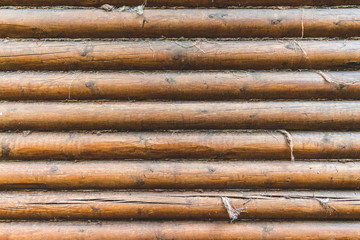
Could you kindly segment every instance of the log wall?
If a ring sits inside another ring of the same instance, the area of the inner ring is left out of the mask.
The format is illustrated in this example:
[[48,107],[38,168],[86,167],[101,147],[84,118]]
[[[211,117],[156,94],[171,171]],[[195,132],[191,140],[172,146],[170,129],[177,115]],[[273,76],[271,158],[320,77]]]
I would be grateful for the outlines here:
[[133,0],[0,0],[0,239],[319,239],[359,239],[360,201],[359,193],[360,183],[360,13],[360,0],[238,0]]

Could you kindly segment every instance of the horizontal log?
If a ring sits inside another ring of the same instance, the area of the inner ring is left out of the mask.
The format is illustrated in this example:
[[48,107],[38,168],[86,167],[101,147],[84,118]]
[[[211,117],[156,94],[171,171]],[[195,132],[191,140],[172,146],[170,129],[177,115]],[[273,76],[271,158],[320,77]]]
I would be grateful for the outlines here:
[[[87,100],[105,99],[122,100],[144,100],[155,99],[178,100],[224,100],[247,99],[360,99],[360,80],[358,71],[350,71],[346,72],[225,72],[148,72],[144,73],[134,72],[70,72],[66,73],[48,72],[6,72],[0,74],[0,100],[64,100],[68,99]],[[330,82],[324,80],[324,76],[328,78]]]
[[301,222],[297,221],[293,222],[239,222],[231,224],[222,221],[212,222],[192,222],[188,221],[174,222],[111,222],[88,223],[78,222],[22,222],[0,223],[0,238],[7,239],[11,239],[26,240],[30,239],[37,240],[47,239],[51,240],[72,239],[87,239],[91,240],[100,239],[119,240],[117,239],[136,240],[144,240],[163,239],[202,240],[210,239],[215,240],[232,240],[236,239],[249,240],[303,240],[312,239],[317,240],[340,239],[360,239],[360,232],[359,234],[360,223],[356,221],[346,222],[329,222],[319,221]]
[[146,9],[141,16],[134,10],[108,12],[98,9],[0,9],[0,38],[21,38],[136,38],[153,37],[158,38],[162,37],[175,38],[183,37],[190,38],[202,37],[213,38],[228,38],[271,37],[275,38],[288,37],[338,37],[343,38],[360,36],[360,11],[356,8],[346,8],[344,9],[289,9],[285,10],[271,9],[161,9]]
[[[360,41],[356,40],[342,41],[298,41],[294,40],[276,41],[207,41],[203,40],[193,41],[83,41],[29,41],[5,40],[0,43],[0,70],[83,70],[185,70],[264,69],[358,69],[360,64]],[[332,81],[324,77],[328,81]]]
[[292,163],[288,161],[266,162],[261,161],[253,162],[248,161],[240,162],[228,162],[224,161],[218,162],[183,161],[173,162],[162,161],[158,162],[138,161],[113,161],[91,162],[47,162],[1,162],[0,167],[0,189],[62,189],[66,190],[75,189],[217,189],[238,189],[245,188],[252,189],[259,188],[288,189],[292,188],[305,189],[360,189],[360,162],[341,163],[333,162],[298,162]]
[[105,220],[128,219],[167,219],[174,220],[191,219],[195,220],[216,219],[222,220],[253,219],[360,219],[360,198],[357,191],[343,191],[339,192],[319,191],[305,191],[283,192],[277,191],[255,192],[194,192],[137,192],[125,190],[127,191],[76,192],[2,192],[0,196],[1,207],[0,212],[0,219],[9,220],[38,220],[61,219],[101,219]]
[[348,5],[356,5],[360,4],[360,0],[218,0],[216,1],[208,0],[148,0],[145,2],[142,0],[131,0],[133,1],[125,0],[79,0],[75,1],[71,0],[0,0],[0,5],[11,6],[82,6],[100,6],[104,4],[109,4],[119,6],[137,6],[146,3],[146,6],[153,7],[160,7],[164,6],[173,7],[177,6],[194,7],[215,7],[238,6],[305,6],[303,5],[312,6],[325,6]]
[[[31,133],[26,131],[22,133],[0,133],[0,160],[38,160],[42,159],[67,160],[96,159],[100,160],[121,159],[202,159],[206,160],[215,159],[229,160],[236,159],[257,159],[290,160],[291,155],[289,142],[285,133],[277,131],[256,131],[248,132],[244,131],[230,132],[213,131],[205,132],[165,132],[101,133],[97,134],[83,133]],[[360,132],[290,132],[293,148],[293,154],[296,160],[305,159],[359,159],[360,149]]]
[[360,104],[356,101],[306,101],[302,102],[144,102],[124,102],[68,103],[50,102],[22,103],[4,102],[0,103],[0,130],[131,130],[156,130],[179,129],[278,129],[301,130],[355,130],[360,129]]

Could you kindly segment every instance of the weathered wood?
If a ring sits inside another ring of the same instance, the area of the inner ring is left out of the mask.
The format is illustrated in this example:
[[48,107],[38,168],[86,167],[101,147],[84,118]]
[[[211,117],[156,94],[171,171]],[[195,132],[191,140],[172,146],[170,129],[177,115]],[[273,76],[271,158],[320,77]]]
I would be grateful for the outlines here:
[[360,129],[360,104],[356,101],[315,101],[293,102],[272,102],[144,102],[124,102],[66,103],[52,102],[20,103],[4,102],[0,103],[0,130],[97,130],[101,129],[116,130],[145,130],[188,129],[263,129],[316,130],[355,130]]
[[93,100],[100,99],[137,100],[159,99],[174,100],[224,100],[247,99],[360,99],[360,72],[356,71],[347,72],[322,72],[330,81],[326,81],[320,72],[193,72],[189,73],[183,72],[106,72],[69,72],[65,73],[49,72],[6,72],[0,74],[0,100],[61,100],[72,99],[85,100],[89,99]]
[[346,219],[360,219],[360,197],[357,191],[304,191],[282,192],[278,191],[242,192],[237,191],[227,192],[138,192],[125,190],[127,191],[75,192],[2,192],[0,196],[1,207],[0,212],[0,219],[19,220],[79,219],[105,219],[109,220],[124,219],[169,219],[173,220],[188,219],[217,219],[221,220],[232,219]]
[[29,240],[27,239],[40,240],[46,239],[50,240],[81,239],[98,240],[102,239],[115,240],[123,239],[130,240],[176,239],[187,240],[204,240],[208,239],[217,240],[232,240],[236,239],[247,240],[307,240],[310,238],[314,240],[343,239],[360,239],[360,224],[358,221],[336,222],[313,221],[299,222],[238,222],[230,224],[226,222],[219,221],[215,222],[191,222],[187,221],[175,222],[113,222],[102,222],[88,223],[76,221],[78,222],[24,222],[0,223],[0,238],[7,239]]
[[264,189],[268,188],[279,189],[301,188],[306,189],[360,189],[360,162],[341,163],[333,162],[294,162],[286,161],[266,162],[260,161],[252,162],[248,161],[240,162],[227,161],[215,162],[189,161],[179,161],[175,162],[161,161],[153,162],[133,161],[56,162],[52,161],[44,162],[1,162],[0,167],[0,189],[62,189],[66,190],[75,189],[217,189],[239,189],[243,188],[254,189]]
[[360,36],[360,11],[356,8],[347,8],[343,9],[289,9],[285,10],[271,9],[161,9],[146,9],[141,17],[136,11],[128,12],[131,10],[107,12],[103,10],[85,9],[0,9],[0,38],[22,38],[134,38],[153,37],[157,38],[164,37],[173,38],[184,37],[188,38],[203,37],[212,38],[267,37],[279,38],[286,37],[338,37],[343,38]]
[[[85,133],[31,133],[26,131],[22,133],[0,133],[0,160],[35,160],[46,159],[69,160],[96,159],[100,160],[121,159],[202,159],[206,160],[213,159],[243,159],[259,159],[290,160],[290,145],[285,135],[278,131],[247,131],[223,132],[219,131],[199,132],[163,132],[101,133],[97,134]],[[360,149],[360,132],[294,132],[289,132],[292,139],[293,151],[296,161],[303,159],[359,159]]]
[[185,70],[250,69],[343,69],[347,68],[358,69],[360,64],[360,41],[355,40],[343,41],[298,41],[294,40],[276,41],[166,41],[159,40],[155,41],[49,41],[44,40],[38,41],[25,41],[5,40],[0,43],[0,70],[93,70]]
[[125,0],[75,0],[77,1],[69,0],[0,0],[0,5],[14,6],[69,6],[100,6],[104,4],[109,4],[119,6],[134,6],[146,4],[146,6],[153,7],[160,7],[164,6],[171,7],[179,6],[192,7],[215,7],[238,6],[302,6],[306,5],[311,6],[319,6],[352,5],[356,5],[360,4],[360,0],[218,0],[216,1],[210,0],[149,0],[145,1],[141,0],[131,0],[133,1]]

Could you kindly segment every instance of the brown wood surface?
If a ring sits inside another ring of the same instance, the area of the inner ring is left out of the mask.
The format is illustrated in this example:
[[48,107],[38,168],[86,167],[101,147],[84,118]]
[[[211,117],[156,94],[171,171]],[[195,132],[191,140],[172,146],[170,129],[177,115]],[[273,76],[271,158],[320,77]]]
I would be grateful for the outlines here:
[[176,100],[225,100],[248,99],[360,99],[360,75],[359,71],[335,72],[322,72],[331,82],[326,81],[320,72],[247,72],[235,71],[229,72],[166,72],[43,72],[4,72],[0,74],[0,100],[64,100],[68,99],[87,100],[105,99],[132,100],[146,100],[153,99]]
[[52,192],[20,192],[12,191],[2,192],[0,196],[0,219],[19,220],[81,219],[105,219],[109,220],[124,219],[158,219],[179,220],[184,219],[195,220],[208,219],[231,220],[230,215],[226,207],[226,201],[231,207],[232,211],[238,210],[238,219],[343,219],[360,219],[360,197],[358,191],[264,191],[250,192],[246,191],[212,192],[140,192],[124,190],[126,191],[108,191],[94,192],[90,191]]
[[107,12],[101,9],[96,10],[92,9],[0,9],[0,38],[23,38],[134,38],[153,37],[158,38],[162,37],[173,38],[184,37],[188,38],[205,37],[209,38],[270,37],[276,38],[289,37],[337,37],[344,38],[360,36],[360,10],[356,8],[345,8],[343,9],[289,9],[285,10],[273,9],[152,9],[146,9],[141,16],[135,12],[119,11]]
[[107,239],[112,240],[126,239],[127,240],[151,240],[160,239],[203,240],[207,239],[218,240],[232,240],[236,239],[249,240],[306,240],[310,239],[317,240],[340,239],[360,239],[360,224],[358,221],[346,222],[321,222],[317,221],[299,222],[238,222],[230,224],[222,221],[212,222],[193,222],[189,221],[175,222],[113,222],[97,222],[93,223],[77,222],[24,222],[0,223],[0,238],[5,239],[18,240],[27,239],[40,240],[46,239],[51,240],[67,240],[71,239],[76,240],[80,239],[99,240]]
[[108,70],[194,70],[257,69],[346,69],[358,69],[360,64],[360,40],[339,41],[314,40],[308,41],[285,40],[281,41],[213,41],[204,40],[182,41],[165,41],[161,40],[155,41],[52,41],[46,40],[32,41],[5,40],[0,43],[0,70]]
[[100,6],[104,4],[110,4],[120,6],[126,5],[127,6],[137,6],[146,3],[146,6],[153,7],[158,7],[165,6],[172,7],[176,6],[197,7],[215,7],[238,6],[301,6],[305,5],[314,6],[319,6],[326,5],[324,6],[347,5],[356,5],[360,4],[360,0],[219,0],[215,1],[211,0],[146,0],[148,1],[140,0],[131,0],[133,1],[125,0],[70,0],[0,0],[0,5],[14,6],[59,6],[63,5],[78,6]]
[[[290,145],[284,134],[277,131],[234,131],[224,132],[220,131],[198,132],[162,132],[100,133],[96,134],[86,133],[33,133],[25,131],[24,133],[0,133],[0,160],[38,160],[42,159],[73,160],[92,159],[97,160],[124,159],[171,159],[236,160],[257,159],[290,160]],[[297,132],[289,131],[293,145],[293,151],[296,161],[303,159],[359,159],[360,149],[360,132]]]
[[230,161],[213,162],[195,161],[178,161],[174,162],[164,161],[151,162],[147,161],[134,160],[132,161],[104,161],[70,162],[43,161],[29,162],[1,162],[0,167],[0,189],[7,189],[116,189],[244,189],[264,189],[268,188],[281,189],[297,188],[306,189],[360,189],[360,162],[341,163],[335,162],[302,162],[278,161],[274,162],[256,161]]
[[288,102],[276,101],[268,102],[138,102],[78,102],[74,103],[44,102],[27,103],[5,102],[0,103],[0,130],[98,130],[102,129],[115,130],[145,130],[188,129],[257,129],[320,130],[355,130],[360,129],[360,106],[357,101],[294,101]]

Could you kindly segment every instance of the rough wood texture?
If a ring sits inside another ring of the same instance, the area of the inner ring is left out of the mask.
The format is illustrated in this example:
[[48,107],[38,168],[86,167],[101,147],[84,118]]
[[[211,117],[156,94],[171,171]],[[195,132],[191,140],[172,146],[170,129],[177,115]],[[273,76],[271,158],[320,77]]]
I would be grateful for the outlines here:
[[[184,72],[148,72],[144,73],[136,72],[68,72],[64,73],[48,72],[6,72],[0,74],[0,100],[64,100],[68,99],[89,100],[103,99],[134,100],[164,99],[169,100],[224,100],[249,99],[360,99],[360,73],[356,70],[346,72],[291,72],[194,72],[190,73]],[[329,80],[325,81],[324,76]]]
[[127,191],[75,192],[3,192],[0,196],[1,207],[0,212],[0,219],[19,220],[79,219],[105,219],[109,220],[124,219],[169,219],[174,220],[187,219],[192,220],[209,219],[230,220],[241,219],[353,219],[360,219],[360,197],[357,191],[317,191],[313,192],[305,191],[282,192],[278,191],[246,192],[189,192],[138,192],[125,190]]
[[[96,159],[100,160],[119,159],[202,159],[206,160],[213,159],[241,160],[252,159],[259,159],[290,160],[290,145],[285,135],[278,131],[261,131],[247,132],[239,131],[223,132],[219,131],[199,132],[168,132],[114,133],[87,134],[83,133],[31,133],[26,131],[22,133],[0,133],[0,160],[35,160],[46,159],[69,160]],[[358,159],[360,152],[360,132],[294,132],[290,131],[290,135],[292,139],[294,156],[297,161],[303,159]]]
[[173,239],[176,240],[205,240],[209,239],[216,240],[232,240],[236,239],[247,240],[307,240],[310,238],[314,240],[343,239],[360,239],[360,224],[358,221],[346,222],[287,222],[241,222],[229,224],[228,222],[216,221],[218,222],[191,222],[187,221],[177,222],[152,222],[98,222],[94,223],[74,222],[58,222],[54,223],[48,222],[22,222],[0,223],[0,238],[6,239],[29,240],[27,239],[40,240],[46,239],[51,240],[85,239],[94,240],[117,240],[121,239],[132,240]]
[[238,161],[205,162],[199,161],[179,161],[175,162],[161,161],[154,162],[134,160],[130,161],[58,162],[53,161],[43,162],[1,162],[0,167],[0,189],[62,189],[66,190],[75,189],[239,189],[243,188],[252,189],[264,189],[268,188],[279,189],[301,188],[306,189],[358,189],[360,185],[360,162],[341,163],[333,162],[296,162],[284,161],[268,162],[258,161],[254,162],[246,161],[242,162]]
[[107,12],[103,10],[71,9],[0,9],[0,38],[22,38],[134,38],[153,37],[158,38],[162,37],[173,38],[183,37],[190,38],[203,37],[212,38],[267,37],[279,38],[286,37],[338,37],[343,38],[360,36],[360,12],[358,8],[348,8],[344,9],[290,9],[286,10],[270,9],[170,9],[153,9],[145,10],[142,16],[135,12],[119,11]]
[[38,103],[12,103],[4,102],[0,103],[0,130],[97,130],[101,129],[116,130],[150,130],[183,129],[254,129],[325,130],[353,130],[360,129],[360,106],[357,101],[315,101],[293,102],[272,102],[267,102],[146,102],[121,102],[111,103],[107,102],[85,103],[62,103],[56,102]]
[[274,41],[162,41],[85,41],[78,42],[74,41],[11,41],[5,40],[0,43],[0,70],[93,70],[192,70],[261,69],[342,69],[347,68],[358,69],[360,64],[360,41],[355,40],[343,41],[298,41],[294,40]]
[[58,6],[62,5],[79,6],[100,6],[104,4],[109,4],[119,6],[135,6],[145,4],[149,7],[160,7],[164,6],[171,7],[177,6],[194,7],[215,7],[238,6],[302,6],[306,5],[311,6],[319,6],[326,5],[324,6],[347,5],[356,5],[360,4],[360,0],[219,0],[215,1],[211,0],[146,0],[148,1],[140,0],[131,0],[133,1],[125,0],[69,0],[0,0],[0,5],[21,6]]

